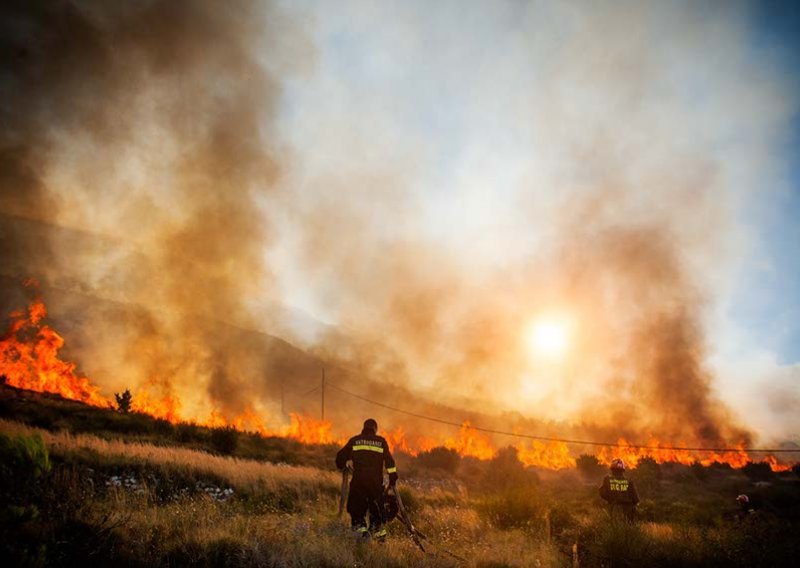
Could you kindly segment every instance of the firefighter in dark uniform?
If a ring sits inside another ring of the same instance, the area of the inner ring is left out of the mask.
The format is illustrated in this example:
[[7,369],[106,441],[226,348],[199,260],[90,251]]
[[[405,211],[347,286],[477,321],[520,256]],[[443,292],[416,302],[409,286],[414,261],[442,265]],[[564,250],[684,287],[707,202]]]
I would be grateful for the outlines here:
[[615,458],[610,465],[611,474],[605,477],[599,490],[601,498],[605,500],[609,505],[610,511],[612,518],[618,518],[620,514],[629,522],[633,522],[634,518],[636,505],[639,503],[639,497],[634,484],[632,480],[625,478],[624,472],[626,468],[623,459]]
[[[389,476],[389,484],[394,486],[398,478],[395,462],[385,439],[377,434],[378,426],[375,420],[369,419],[364,422],[362,433],[351,438],[336,455],[336,467],[341,470],[347,466],[347,462],[353,460],[353,476],[350,484],[347,510],[351,517],[352,529],[366,537],[369,531],[375,539],[382,540],[386,537],[381,505],[383,497],[383,475],[384,465]],[[368,530],[366,520],[366,512],[369,511],[370,525]]]
[[744,494],[737,495],[736,501],[739,506],[736,516],[738,520],[742,521],[755,512],[753,508],[750,504],[750,500],[748,496]]

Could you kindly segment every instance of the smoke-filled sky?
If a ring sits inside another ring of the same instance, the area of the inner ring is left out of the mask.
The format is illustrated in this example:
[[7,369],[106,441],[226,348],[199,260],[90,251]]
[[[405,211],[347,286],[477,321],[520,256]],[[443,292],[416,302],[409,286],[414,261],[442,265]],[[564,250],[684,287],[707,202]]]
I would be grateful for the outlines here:
[[[655,296],[651,325],[659,330],[664,303],[679,302],[702,338],[689,349],[713,375],[712,388],[755,428],[796,434],[800,369],[799,333],[797,142],[797,21],[790,6],[727,2],[611,3],[552,2],[329,3],[295,3],[319,49],[313,71],[293,78],[285,93],[280,125],[301,166],[290,171],[288,186],[304,195],[293,209],[321,227],[311,244],[312,252],[350,239],[338,258],[311,259],[313,278],[306,264],[297,265],[297,248],[307,236],[308,222],[283,228],[289,238],[274,256],[287,267],[280,280],[292,301],[327,321],[341,322],[364,310],[356,319],[393,336],[398,316],[409,312],[386,288],[407,289],[406,266],[387,259],[386,242],[413,256],[415,285],[425,291],[409,303],[435,303],[435,337],[415,335],[430,322],[408,321],[412,339],[425,342],[428,358],[446,357],[447,341],[471,324],[495,358],[511,338],[490,345],[498,334],[485,324],[507,311],[536,320],[540,312],[567,312],[583,331],[605,337],[609,330],[591,310],[611,310],[623,329],[632,329],[627,316]],[[571,409],[570,400],[596,395],[597,381],[562,377],[573,372],[591,376],[585,351],[568,371],[550,369],[543,387],[523,377],[503,403],[532,410],[540,394],[556,417]],[[595,363],[606,370],[620,348],[628,358],[640,355],[646,345],[628,345],[614,332],[606,345],[585,347],[603,353]],[[636,275],[621,275],[609,265],[615,255],[637,254]],[[490,365],[489,375],[477,379],[491,389],[507,387],[494,373],[507,371]],[[647,280],[619,301],[607,299],[642,276]],[[356,289],[356,296],[341,291],[343,267]],[[644,241],[634,253],[616,251],[616,246],[636,248],[635,239]],[[470,381],[458,368],[459,384]]]
[[134,383],[178,394],[189,409],[273,412],[277,401],[254,386],[269,369],[221,322],[271,333],[381,383],[403,385],[420,397],[472,411],[517,411],[526,417],[621,428],[629,435],[718,444],[796,437],[800,402],[800,319],[798,107],[797,19],[785,5],[726,2],[232,2],[151,0],[127,5],[110,2],[11,2],[2,10],[0,210],[13,226],[3,247],[6,275],[18,275],[19,251],[31,246],[32,233],[20,219],[93,236],[84,247],[51,235],[35,252],[34,273],[48,285],[147,309],[121,322],[92,318],[93,338],[74,348],[80,364],[111,389]]

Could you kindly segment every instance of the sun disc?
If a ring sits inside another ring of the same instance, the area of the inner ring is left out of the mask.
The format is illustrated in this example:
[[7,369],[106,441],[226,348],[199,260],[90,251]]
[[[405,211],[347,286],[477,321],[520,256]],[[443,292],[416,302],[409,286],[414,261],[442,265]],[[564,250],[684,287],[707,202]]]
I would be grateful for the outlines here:
[[534,321],[530,324],[528,332],[528,346],[532,356],[538,358],[560,358],[565,354],[569,347],[570,331],[567,322],[556,319],[542,319]]

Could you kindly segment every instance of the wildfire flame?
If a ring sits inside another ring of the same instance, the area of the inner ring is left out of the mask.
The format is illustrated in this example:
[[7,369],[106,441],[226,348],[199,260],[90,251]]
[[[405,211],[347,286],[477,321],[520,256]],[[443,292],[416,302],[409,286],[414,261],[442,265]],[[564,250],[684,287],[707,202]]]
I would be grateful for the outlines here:
[[[64,345],[64,338],[43,322],[48,313],[41,299],[34,299],[26,309],[12,312],[8,329],[0,340],[0,374],[10,386],[33,391],[51,393],[99,407],[113,407],[112,401],[101,394],[88,378],[77,373],[75,363],[61,360],[57,354]],[[215,409],[204,419],[190,421],[203,426],[216,427],[230,427],[263,435],[291,438],[307,444],[328,444],[345,442],[333,434],[332,422],[291,413],[289,425],[275,430],[268,427],[261,415],[251,406],[238,415],[230,417]],[[644,457],[653,457],[658,463],[673,462],[689,465],[697,462],[707,466],[718,461],[739,469],[753,460],[742,446],[735,452],[707,452],[699,454],[688,450],[658,449],[665,444],[654,438],[648,440],[646,449],[633,447],[622,437],[615,448],[601,448],[597,455],[599,461],[608,465],[614,457],[621,457],[633,467]],[[456,437],[443,439],[407,435],[401,426],[384,434],[392,449],[415,456],[439,445],[453,450],[462,456],[488,460],[496,455],[497,449],[489,436],[476,430],[468,421],[462,424]],[[180,400],[156,379],[133,394],[132,410],[174,423],[186,422]],[[518,457],[523,464],[556,470],[575,467],[576,461],[565,443],[532,441],[515,444]],[[763,459],[775,471],[785,471],[791,467],[770,455]],[[153,393],[158,390],[167,392],[159,396]]]
[[23,310],[11,313],[11,325],[0,341],[0,374],[6,377],[7,384],[19,388],[42,392],[55,393],[72,400],[77,400],[97,406],[110,406],[110,401],[101,395],[98,388],[92,385],[88,378],[76,374],[76,364],[59,360],[58,351],[64,346],[64,339],[48,326],[41,324],[47,313],[44,303],[37,299],[29,305],[27,311]]

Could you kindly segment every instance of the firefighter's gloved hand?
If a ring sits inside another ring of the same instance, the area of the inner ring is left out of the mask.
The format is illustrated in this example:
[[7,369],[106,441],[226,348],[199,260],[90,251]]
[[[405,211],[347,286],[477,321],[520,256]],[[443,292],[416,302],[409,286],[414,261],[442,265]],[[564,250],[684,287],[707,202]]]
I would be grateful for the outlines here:
[[391,487],[395,486],[398,479],[398,476],[396,472],[394,472],[389,474],[389,483]]

